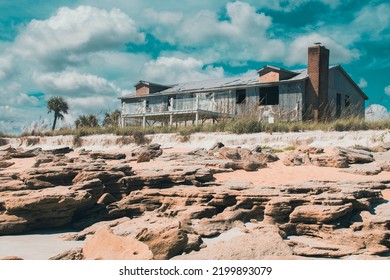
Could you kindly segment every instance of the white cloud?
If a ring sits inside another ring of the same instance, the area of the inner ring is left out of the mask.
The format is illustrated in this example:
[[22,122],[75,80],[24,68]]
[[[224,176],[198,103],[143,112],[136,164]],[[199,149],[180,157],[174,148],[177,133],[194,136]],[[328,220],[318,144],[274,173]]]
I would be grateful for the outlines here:
[[181,59],[174,57],[159,57],[157,60],[151,61],[145,64],[143,71],[143,79],[166,84],[191,81],[200,80],[223,77],[224,73],[223,68],[217,67],[208,66],[204,68],[203,62],[190,57],[185,59]]
[[338,43],[331,38],[317,33],[310,33],[312,34],[307,34],[296,37],[290,45],[288,51],[288,55],[286,55],[285,62],[287,65],[302,64],[307,64],[307,48],[317,42],[320,42],[330,50],[330,63],[348,63],[360,57],[358,50],[354,49],[349,49]]
[[360,78],[358,85],[361,89],[362,87],[362,89],[367,87],[368,85],[367,81],[363,78]]
[[126,42],[130,42],[139,44],[144,42],[145,35],[138,31],[135,22],[124,13],[118,9],[113,9],[109,11],[87,6],[80,6],[75,9],[71,9],[66,7],[60,8],[55,15],[45,20],[32,20],[26,27],[17,37],[10,52],[16,56],[31,59],[38,59],[41,63],[45,63],[48,68],[55,68],[64,67],[67,65],[82,63],[84,59],[83,54],[102,50],[122,48]]
[[[227,3],[226,8],[227,20],[220,20],[219,16],[216,12],[208,10],[202,10],[190,16],[184,16],[180,13],[164,12],[157,12],[149,9],[145,15],[149,23],[147,27],[154,36],[160,40],[172,44],[177,44],[181,49],[192,48],[197,48],[196,52],[202,54],[206,53],[206,57],[211,57],[215,60],[222,60],[231,64],[251,60],[259,61],[279,59],[283,57],[284,53],[284,45],[282,41],[274,38],[268,33],[272,25],[272,18],[262,13],[258,13],[255,7],[243,2],[238,2]],[[167,20],[168,16],[173,19]]]
[[361,35],[365,33],[373,39],[378,40],[384,39],[381,36],[381,34],[384,30],[388,30],[390,22],[390,16],[389,18],[390,10],[390,3],[383,3],[376,6],[367,5],[360,10],[357,14],[355,18],[351,23],[351,28],[354,33]]
[[390,113],[387,109],[387,108],[381,105],[377,104],[372,104],[368,108],[367,107],[365,112],[366,120],[377,120],[390,119]]
[[0,56],[0,81],[3,80],[9,79],[13,72],[13,61],[12,56],[6,55],[8,56]]
[[[46,20],[39,21],[34,19],[19,36],[16,41],[16,47],[21,47],[22,54],[45,54],[47,51],[70,50],[80,51],[105,49],[111,46],[117,46],[127,42],[142,43],[144,40],[144,34],[138,32],[133,20],[129,18],[126,14],[117,9],[113,9],[110,11],[103,10],[88,6],[79,6],[78,8],[72,9],[65,7],[58,9],[57,14]],[[23,47],[29,47],[28,51]]]
[[106,95],[114,97],[120,93],[121,89],[111,82],[101,77],[90,74],[81,74],[77,72],[65,72],[49,73],[34,73],[33,78],[36,83],[49,95],[56,95],[74,97],[78,97],[99,96]]
[[386,86],[384,90],[386,95],[390,96],[390,85]]

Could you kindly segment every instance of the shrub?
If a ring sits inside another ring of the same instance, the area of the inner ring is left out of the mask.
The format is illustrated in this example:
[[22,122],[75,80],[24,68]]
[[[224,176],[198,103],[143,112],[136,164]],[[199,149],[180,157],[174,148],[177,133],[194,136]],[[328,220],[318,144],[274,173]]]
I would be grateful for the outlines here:
[[1,138],[0,139],[0,146],[7,145],[9,141],[7,140],[9,139]]
[[73,142],[73,147],[81,147],[82,145],[82,139],[80,135],[76,134],[77,135],[73,135],[73,139],[72,144]]

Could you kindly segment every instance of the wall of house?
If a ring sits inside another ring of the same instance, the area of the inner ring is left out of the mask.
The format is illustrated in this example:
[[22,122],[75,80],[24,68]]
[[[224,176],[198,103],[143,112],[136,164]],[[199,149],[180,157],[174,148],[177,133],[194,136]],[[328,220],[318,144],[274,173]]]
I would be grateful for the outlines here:
[[[218,94],[219,98],[219,103],[224,105],[226,109],[230,107],[229,111],[231,114],[242,115],[253,115],[260,118],[271,115],[278,119],[289,121],[302,121],[302,97],[305,89],[304,82],[300,81],[298,82],[283,84],[279,84],[279,105],[263,105],[259,106],[261,88],[257,87],[246,88],[246,99],[244,103],[240,104],[236,104],[236,90],[232,90],[231,94],[226,94],[224,95]],[[224,103],[221,100],[225,99]]]
[[279,118],[283,120],[290,121],[302,121],[302,112],[303,104],[302,102],[305,89],[304,82],[300,81],[299,82],[280,84],[279,87]]
[[[364,99],[356,89],[340,70],[336,68],[332,68],[329,72],[329,82],[328,97],[331,117],[336,119],[336,97],[338,93],[341,94],[341,100],[340,117],[345,118],[343,117],[355,116],[364,118]],[[347,94],[350,98],[350,104],[346,109],[345,104],[345,97]]]
[[145,85],[138,85],[136,88],[136,95],[138,96],[145,95],[149,94],[149,86]]
[[259,79],[260,82],[263,83],[275,82],[280,80],[279,73],[280,72],[272,71],[268,73],[260,76]]

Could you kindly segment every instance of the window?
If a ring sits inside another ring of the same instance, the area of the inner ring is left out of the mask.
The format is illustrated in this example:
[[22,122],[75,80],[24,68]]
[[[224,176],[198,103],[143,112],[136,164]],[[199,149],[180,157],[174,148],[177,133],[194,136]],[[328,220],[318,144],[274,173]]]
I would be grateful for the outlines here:
[[338,93],[336,95],[336,117],[340,117],[341,115],[341,95],[342,94]]
[[236,104],[241,104],[245,103],[246,95],[246,89],[239,89],[237,90],[236,91]]
[[345,95],[344,106],[346,109],[350,106],[350,96],[349,95]]
[[277,86],[273,86],[275,87],[263,87],[259,88],[259,105],[278,105],[279,103],[279,87]]

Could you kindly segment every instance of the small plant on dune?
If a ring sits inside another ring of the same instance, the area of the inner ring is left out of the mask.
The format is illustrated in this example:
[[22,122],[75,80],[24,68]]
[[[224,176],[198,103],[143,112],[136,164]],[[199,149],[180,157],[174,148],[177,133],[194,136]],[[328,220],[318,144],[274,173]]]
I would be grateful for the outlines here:
[[3,138],[0,138],[0,146],[7,145],[8,144],[8,140]]
[[77,135],[73,135],[73,139],[72,141],[73,147],[81,147],[82,145],[82,139],[80,135],[76,134]]

